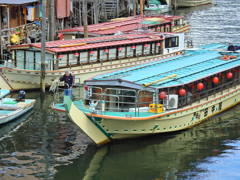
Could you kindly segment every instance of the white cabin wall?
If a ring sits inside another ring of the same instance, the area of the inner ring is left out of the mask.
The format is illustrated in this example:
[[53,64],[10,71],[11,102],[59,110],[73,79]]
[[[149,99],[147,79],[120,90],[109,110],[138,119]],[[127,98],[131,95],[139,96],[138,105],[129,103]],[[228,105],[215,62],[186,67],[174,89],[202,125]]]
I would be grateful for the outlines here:
[[179,37],[178,43],[179,41],[179,46],[178,47],[168,48],[164,48],[163,50],[163,54],[173,53],[179,51],[184,50],[185,46],[184,39],[184,33],[177,33],[179,34],[174,34]]

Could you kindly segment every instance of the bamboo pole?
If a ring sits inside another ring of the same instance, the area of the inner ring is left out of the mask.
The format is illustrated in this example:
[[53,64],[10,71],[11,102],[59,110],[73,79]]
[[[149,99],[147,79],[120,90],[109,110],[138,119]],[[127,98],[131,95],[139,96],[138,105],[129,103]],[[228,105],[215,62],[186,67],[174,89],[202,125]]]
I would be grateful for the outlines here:
[[176,74],[171,74],[173,75],[166,76],[158,80],[156,80],[142,85],[146,87],[151,85],[154,84],[159,83],[157,82],[165,81],[165,80],[173,78],[177,76]]
[[140,16],[143,16],[144,15],[143,11],[144,7],[143,9],[144,4],[144,0],[140,0]]
[[44,94],[45,92],[45,50],[46,34],[46,0],[42,0],[42,26],[41,43],[41,73],[40,82],[41,90]]
[[84,32],[84,38],[87,38],[88,36],[88,26],[87,28],[88,23],[88,19],[87,6],[87,0],[83,0],[83,8],[82,6],[83,12],[83,18]]

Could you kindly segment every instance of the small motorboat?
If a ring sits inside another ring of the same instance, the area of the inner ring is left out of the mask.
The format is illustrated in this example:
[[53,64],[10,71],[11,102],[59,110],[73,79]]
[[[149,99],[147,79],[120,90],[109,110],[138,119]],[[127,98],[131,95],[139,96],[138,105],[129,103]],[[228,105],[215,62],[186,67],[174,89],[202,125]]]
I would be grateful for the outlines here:
[[[31,99],[24,99],[25,97],[25,94],[20,94],[22,93],[21,90],[17,98],[2,98],[0,101],[0,124],[3,124],[15,119],[19,117],[32,109],[36,101],[37,100]],[[23,96],[24,98],[22,98]]]
[[10,93],[10,91],[5,89],[0,89],[0,98],[2,98],[6,96]]

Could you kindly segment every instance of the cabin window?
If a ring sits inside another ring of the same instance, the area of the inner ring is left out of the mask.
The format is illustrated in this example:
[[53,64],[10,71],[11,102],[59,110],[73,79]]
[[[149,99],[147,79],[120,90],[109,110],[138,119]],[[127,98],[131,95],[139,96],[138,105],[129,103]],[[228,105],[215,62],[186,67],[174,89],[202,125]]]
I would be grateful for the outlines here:
[[142,45],[137,45],[136,48],[136,56],[142,56],[143,52],[142,51]]
[[100,61],[104,61],[108,60],[109,52],[109,50],[107,49],[104,49],[100,50]]
[[32,51],[27,51],[26,54],[26,60],[25,69],[32,70],[34,70],[34,52]]
[[98,59],[98,51],[96,50],[91,50],[93,51],[89,51],[89,63],[96,62]]
[[[81,52],[80,55],[80,64],[85,63],[89,62],[88,61],[88,52]],[[91,55],[92,54],[97,52],[91,51],[89,53],[90,57]]]
[[66,67],[68,64],[68,56],[69,55],[65,54],[64,55],[63,54],[59,60],[59,67]]
[[125,58],[125,54],[126,48],[124,47],[119,47],[118,50],[118,57],[119,59],[124,58]]
[[127,55],[125,56],[129,57],[133,57],[135,53],[136,49],[136,46],[134,45],[130,45],[132,46],[127,46]]
[[40,52],[36,52],[35,55],[35,70],[40,70],[41,68],[41,63],[40,65],[41,61],[41,53]]
[[144,55],[149,55],[150,53],[150,48],[151,50],[150,45],[151,44],[145,43],[147,44],[143,44],[144,52],[143,50]]
[[24,69],[24,51],[22,50],[17,50],[16,53],[16,62],[17,60],[16,64],[17,68],[22,69]]
[[79,54],[75,53],[77,54],[69,54],[69,66],[76,65],[78,60]]
[[167,48],[178,47],[179,45],[179,38],[177,37],[173,37],[171,38],[165,39],[165,48]]
[[112,60],[117,59],[117,49],[115,48],[110,48],[109,51],[109,59]]

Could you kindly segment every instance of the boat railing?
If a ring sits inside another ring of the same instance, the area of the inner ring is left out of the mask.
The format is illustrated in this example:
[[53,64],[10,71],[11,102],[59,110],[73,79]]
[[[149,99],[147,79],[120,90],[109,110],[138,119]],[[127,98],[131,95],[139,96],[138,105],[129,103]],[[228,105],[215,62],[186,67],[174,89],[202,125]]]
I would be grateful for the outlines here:
[[193,94],[192,93],[182,97],[179,97],[178,106],[179,108],[183,107],[187,105],[190,105],[194,103],[199,102],[203,100],[204,100],[208,101],[210,96],[218,97],[216,96],[220,94],[218,93],[224,94],[224,92],[229,92],[231,88],[235,87],[239,84],[240,80],[239,78],[234,78],[233,80],[226,82],[222,84],[216,85],[216,86],[209,89],[201,90],[203,91]]
[[104,89],[99,87],[92,87],[87,91],[85,91],[85,104],[89,109],[93,111],[97,111],[99,113],[104,113],[105,111],[116,112],[130,112],[134,113],[135,116],[139,116],[141,111],[142,112],[148,112],[149,108],[149,104],[153,104],[153,97],[152,93],[149,93],[143,94],[144,91],[139,91],[131,89],[112,88],[108,88]]

